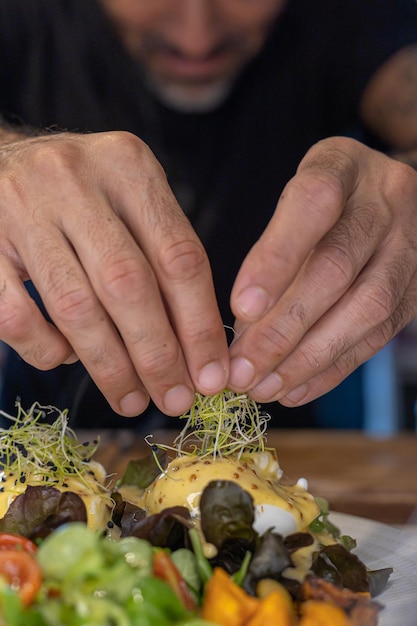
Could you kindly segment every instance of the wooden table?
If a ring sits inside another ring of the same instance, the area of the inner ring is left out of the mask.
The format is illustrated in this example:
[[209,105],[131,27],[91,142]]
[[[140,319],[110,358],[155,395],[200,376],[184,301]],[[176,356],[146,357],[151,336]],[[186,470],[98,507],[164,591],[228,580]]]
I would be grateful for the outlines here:
[[[392,524],[417,524],[417,437],[412,433],[402,434],[386,439],[375,439],[356,431],[288,430],[271,430],[268,434],[268,445],[277,448],[279,461],[286,480],[294,482],[301,477],[307,478],[311,493],[327,498],[332,510],[364,517]],[[100,434],[101,443],[95,458],[104,464],[108,472],[122,473],[129,459],[138,458],[150,451],[142,436],[130,430],[107,430]],[[167,443],[177,434],[172,431],[156,431],[153,440]],[[97,436],[97,432],[87,431],[77,431],[82,441]]]

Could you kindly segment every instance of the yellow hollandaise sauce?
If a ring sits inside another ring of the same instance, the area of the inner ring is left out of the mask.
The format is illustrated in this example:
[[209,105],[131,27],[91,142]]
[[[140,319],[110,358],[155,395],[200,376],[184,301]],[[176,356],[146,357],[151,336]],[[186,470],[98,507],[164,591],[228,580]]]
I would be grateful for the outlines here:
[[52,476],[47,482],[44,475],[34,471],[19,475],[15,472],[0,472],[0,518],[4,517],[10,505],[17,497],[25,492],[28,486],[51,486],[62,492],[72,492],[81,497],[85,505],[87,513],[87,525],[95,530],[103,530],[110,519],[113,506],[113,502],[104,484],[105,480],[105,471],[101,464],[91,461],[86,464],[82,474],[65,476],[63,480],[54,480]]
[[276,526],[277,530],[284,533],[304,530],[319,514],[319,508],[314,498],[302,484],[285,485],[280,482],[281,474],[278,464],[272,455],[269,459],[267,452],[253,454],[243,460],[231,457],[212,457],[182,456],[172,460],[164,473],[160,475],[144,493],[143,504],[148,514],[157,513],[168,507],[181,505],[187,507],[194,518],[199,519],[199,502],[203,490],[211,481],[222,480],[229,480],[237,483],[252,496],[258,519],[267,516],[266,527]]

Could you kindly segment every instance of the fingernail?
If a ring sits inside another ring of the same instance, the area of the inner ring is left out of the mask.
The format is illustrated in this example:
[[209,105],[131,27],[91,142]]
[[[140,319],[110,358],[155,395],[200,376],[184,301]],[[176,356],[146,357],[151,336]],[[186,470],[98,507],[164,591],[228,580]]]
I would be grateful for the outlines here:
[[215,361],[204,366],[200,372],[198,379],[199,388],[203,388],[204,392],[209,393],[221,390],[226,386],[226,370],[219,362]]
[[194,398],[194,393],[191,389],[184,385],[180,384],[173,387],[166,392],[164,398],[164,405],[168,414],[177,415],[181,415],[187,411],[192,405]]
[[258,398],[262,401],[267,401],[274,398],[280,391],[283,387],[283,383],[282,379],[276,372],[272,372],[262,381],[258,385],[252,389],[252,393]]
[[120,408],[123,414],[130,417],[136,416],[143,412],[147,406],[149,402],[148,395],[140,391],[135,391],[128,394],[120,400]]
[[233,388],[235,387],[239,389],[248,389],[255,375],[255,371],[254,367],[252,363],[246,359],[241,357],[236,357],[232,359],[231,358],[230,369],[229,385]]
[[267,309],[269,301],[269,297],[266,290],[259,286],[252,286],[245,289],[239,296],[237,300],[237,305],[241,313],[245,316],[251,318],[259,318]]
[[302,401],[306,396],[308,392],[308,385],[304,384],[298,387],[287,394],[286,394],[285,398],[296,404]]

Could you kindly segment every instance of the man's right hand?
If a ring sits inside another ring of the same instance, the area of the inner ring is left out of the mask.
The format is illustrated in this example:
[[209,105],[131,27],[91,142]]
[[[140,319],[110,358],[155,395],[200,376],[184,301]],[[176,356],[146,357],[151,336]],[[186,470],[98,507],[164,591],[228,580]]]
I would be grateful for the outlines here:
[[[80,359],[114,410],[127,416],[140,414],[148,404],[150,395],[158,407],[168,415],[180,415],[191,406],[195,390],[208,394],[217,393],[225,387],[228,377],[227,343],[215,296],[209,264],[205,251],[170,190],[163,170],[146,145],[135,136],[124,132],[81,135],[66,133],[27,138],[22,136],[0,145],[0,338],[18,352],[24,360],[38,369],[45,370]],[[48,324],[22,283],[31,278],[55,325]]]

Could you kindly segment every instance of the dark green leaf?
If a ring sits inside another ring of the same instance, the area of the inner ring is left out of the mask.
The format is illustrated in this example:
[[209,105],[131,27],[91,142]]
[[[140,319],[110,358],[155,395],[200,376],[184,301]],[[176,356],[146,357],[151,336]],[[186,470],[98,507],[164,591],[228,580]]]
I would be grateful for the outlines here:
[[122,499],[121,495],[117,492],[112,494],[112,497],[115,502],[115,506],[112,513],[112,521],[121,528],[123,536],[131,536],[137,523],[146,517],[146,511],[131,503]]
[[339,586],[346,587],[356,592],[365,592],[369,591],[369,586],[367,573],[365,565],[361,562],[357,556],[353,554],[343,546],[339,544],[323,547],[315,556],[313,560],[312,570],[320,577],[330,581]]
[[213,567],[220,567],[222,568],[231,575],[235,574],[239,571],[248,552],[252,553],[255,548],[255,542],[249,542],[245,539],[232,539],[230,540],[226,540],[222,545],[216,556],[210,561]]
[[8,532],[22,535],[33,540],[47,537],[53,530],[66,523],[74,521],[87,522],[87,512],[83,500],[76,494],[68,491],[63,493],[54,487],[42,486],[28,486],[25,492],[17,497],[11,504],[6,514],[0,521],[0,532]]
[[307,547],[313,544],[314,540],[311,534],[304,532],[297,532],[286,536],[284,539],[284,544],[286,548],[290,554],[302,548]]
[[121,521],[122,537],[133,536],[149,541],[152,545],[167,548],[174,550],[184,547],[188,547],[189,540],[188,535],[188,531],[193,525],[191,521],[188,508],[178,506],[165,509],[160,513],[144,517],[138,519],[133,508],[133,517],[129,517],[124,515]]
[[209,483],[203,492],[200,501],[201,523],[203,533],[206,540],[220,550],[226,541],[239,540],[247,545],[254,542],[257,535],[253,528],[254,516],[253,500],[250,494],[233,481],[217,480]]
[[280,580],[283,569],[293,565],[282,535],[269,531],[262,536],[260,544],[256,550],[249,566],[248,573],[244,582],[244,588],[254,596],[257,584],[261,579],[268,578]]
[[129,462],[123,475],[118,484],[119,485],[132,485],[145,490],[161,472],[166,467],[167,461],[167,453],[158,447],[154,452],[147,456],[140,459]]
[[339,541],[346,549],[350,551],[356,548],[357,544],[356,540],[348,535],[340,535],[339,540]]
[[384,591],[390,576],[393,572],[393,568],[383,568],[381,569],[368,571],[369,591],[372,597],[377,596]]

